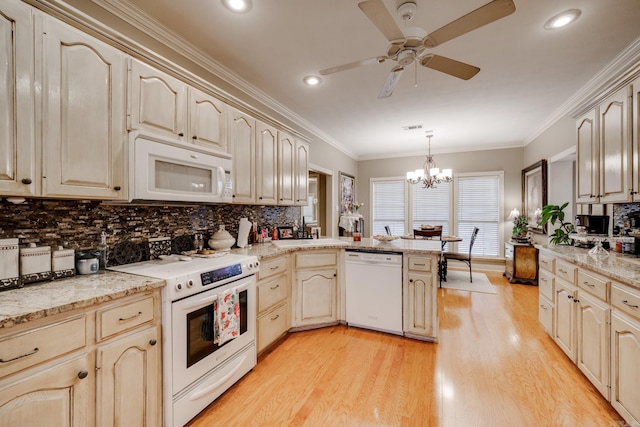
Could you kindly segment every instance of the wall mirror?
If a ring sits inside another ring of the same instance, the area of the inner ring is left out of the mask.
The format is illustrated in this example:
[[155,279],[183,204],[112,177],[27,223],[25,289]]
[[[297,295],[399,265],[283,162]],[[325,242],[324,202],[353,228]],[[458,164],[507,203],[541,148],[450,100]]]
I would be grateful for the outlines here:
[[541,234],[545,232],[543,225],[540,224],[542,208],[547,204],[547,163],[544,159],[522,170],[522,215],[526,215],[528,222],[528,229],[529,231]]

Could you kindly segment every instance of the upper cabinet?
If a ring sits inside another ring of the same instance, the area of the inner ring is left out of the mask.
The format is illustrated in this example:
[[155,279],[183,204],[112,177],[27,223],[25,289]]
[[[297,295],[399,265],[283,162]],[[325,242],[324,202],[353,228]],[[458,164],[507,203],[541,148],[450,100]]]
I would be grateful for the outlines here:
[[632,187],[633,189],[632,194],[634,202],[640,202],[640,119],[640,76],[631,83],[632,93],[632,101],[630,109],[632,113],[632,154],[633,160]]
[[296,154],[295,139],[287,133],[279,132],[278,137],[278,175],[279,179],[278,188],[278,200],[280,205],[295,205],[295,156]]
[[588,203],[612,203],[627,202],[632,200],[631,178],[632,174],[631,159],[631,130],[628,118],[630,100],[628,87],[624,87],[599,104],[595,109],[587,113],[577,121],[577,178],[576,201]]
[[252,117],[236,109],[230,108],[229,121],[229,142],[233,159],[233,203],[255,203],[255,150],[256,120]]
[[227,105],[223,102],[193,87],[189,87],[189,140],[194,144],[204,147],[227,152]]
[[128,126],[130,130],[144,129],[186,141],[187,113],[187,84],[169,75],[136,60],[131,61],[128,108]]
[[261,122],[257,122],[256,149],[256,181],[257,203],[268,205],[278,205],[278,132],[274,127]]
[[296,154],[295,159],[295,195],[296,205],[305,206],[308,204],[309,191],[308,174],[309,152],[309,148],[308,144],[297,139],[296,138],[295,151]]
[[44,73],[43,78],[43,158],[42,195],[60,197],[84,197],[98,199],[124,199],[126,195],[125,174],[126,157],[125,150],[125,82],[126,70],[124,53],[58,21],[46,18],[43,46]]
[[34,114],[35,105],[34,96],[34,60],[33,17],[32,8],[17,0],[7,0],[0,3],[0,56],[2,60],[2,71],[0,75],[0,193],[26,196],[35,195],[38,190],[39,183],[36,177]]

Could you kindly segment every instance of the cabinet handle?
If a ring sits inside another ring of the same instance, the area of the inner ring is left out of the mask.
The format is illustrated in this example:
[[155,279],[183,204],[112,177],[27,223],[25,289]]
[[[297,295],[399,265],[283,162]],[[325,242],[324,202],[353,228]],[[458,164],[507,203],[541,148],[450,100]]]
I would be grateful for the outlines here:
[[280,268],[278,267],[280,266],[273,266],[275,267],[271,267],[270,270],[274,271]]
[[426,266],[426,264],[422,263],[421,264],[417,263],[414,263],[415,266]]
[[138,317],[142,315],[142,313],[141,311],[136,314],[127,318],[119,318],[119,321],[122,322],[129,321]]
[[88,375],[88,371],[84,370],[83,370],[79,372],[78,372],[77,376],[79,379],[83,379],[87,377]]
[[335,273],[334,272],[333,277],[337,277],[337,273]]
[[32,183],[32,179],[28,178],[23,178],[21,181],[23,184],[28,185]]
[[189,156],[193,159],[198,159],[198,156],[193,154]]
[[544,305],[541,304],[540,307],[545,310],[548,310],[548,308]]
[[630,307],[636,309],[640,307],[637,305],[633,305],[628,303],[628,300],[622,300],[622,303]]
[[409,279],[409,282],[412,283],[413,283],[413,279]]
[[275,289],[279,288],[279,284],[273,287],[270,287],[271,290],[275,290]]
[[571,295],[566,296],[569,298],[567,299],[573,299],[573,296]]
[[114,189],[115,191],[119,191],[121,190],[121,186],[115,186]]
[[28,353],[15,357],[8,359],[0,359],[0,363],[6,363],[23,358],[34,354],[38,352],[39,350],[40,349],[36,347],[34,350]]
[[568,272],[562,269],[558,269],[559,271],[560,272],[564,274],[567,274]]
[[180,137],[183,137],[184,135],[185,134],[181,132],[177,135]]
[[198,138],[198,137],[194,135],[193,137],[192,135],[192,139],[194,140],[197,140]]
[[573,299],[574,303],[578,303],[581,301],[578,299],[574,299],[576,298]]
[[583,284],[592,288],[596,287],[595,286],[594,284],[590,284],[589,282],[585,281],[584,280]]
[[273,321],[279,318],[280,317],[279,314],[274,317],[269,320]]
[[155,339],[151,339],[149,342],[149,343],[151,346],[155,346],[157,344],[157,340]]
[[262,200],[264,198],[261,196],[260,195],[259,200]]

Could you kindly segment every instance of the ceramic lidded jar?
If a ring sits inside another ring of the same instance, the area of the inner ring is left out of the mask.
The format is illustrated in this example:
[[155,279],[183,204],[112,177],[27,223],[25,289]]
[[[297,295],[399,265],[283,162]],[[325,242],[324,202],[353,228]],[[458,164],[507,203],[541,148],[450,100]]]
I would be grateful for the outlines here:
[[232,237],[230,233],[226,231],[224,225],[220,225],[219,230],[212,235],[208,242],[209,247],[215,250],[229,250],[233,246],[235,242],[235,238]]

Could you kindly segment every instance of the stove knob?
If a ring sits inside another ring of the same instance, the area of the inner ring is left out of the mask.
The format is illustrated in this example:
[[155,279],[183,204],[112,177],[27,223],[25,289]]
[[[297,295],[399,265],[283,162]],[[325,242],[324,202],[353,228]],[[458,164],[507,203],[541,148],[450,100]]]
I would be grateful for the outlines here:
[[257,269],[260,265],[260,262],[258,261],[256,261],[255,265]]
[[192,286],[194,285],[192,280],[189,280],[188,284],[187,285],[188,288],[194,287]]
[[175,286],[175,287],[177,291],[181,291],[183,287],[181,283],[177,283]]
[[249,263],[248,265],[249,269],[253,269],[254,268],[254,264],[253,263]]

